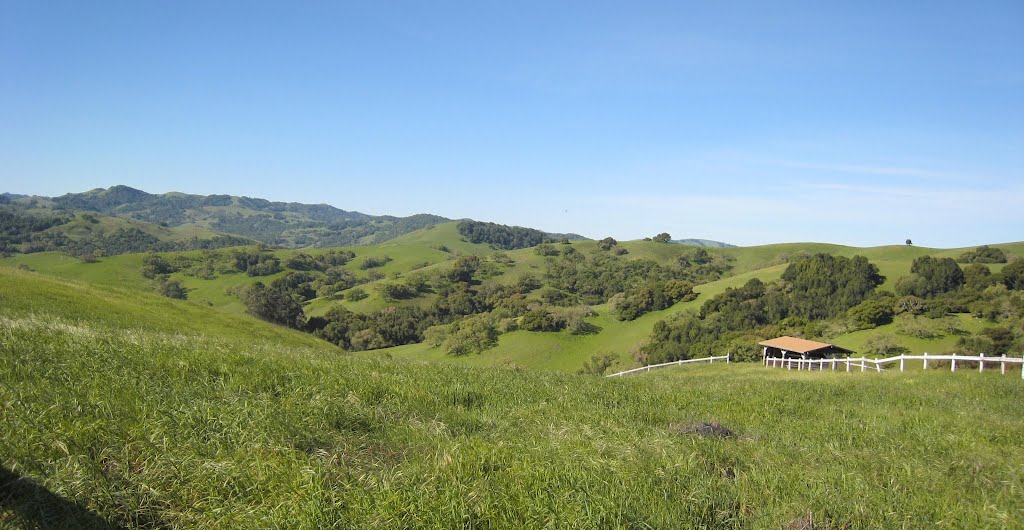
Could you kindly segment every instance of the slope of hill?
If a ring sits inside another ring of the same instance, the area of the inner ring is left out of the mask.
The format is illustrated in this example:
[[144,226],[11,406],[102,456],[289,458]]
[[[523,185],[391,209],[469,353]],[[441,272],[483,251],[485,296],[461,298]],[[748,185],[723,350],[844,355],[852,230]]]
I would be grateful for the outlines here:
[[796,373],[741,365],[693,367],[621,379],[392,361],[339,354],[294,333],[184,302],[53,279],[40,274],[0,269],[0,396],[6,428],[0,430],[1,522],[17,527],[87,527],[232,528],[536,528],[540,527],[767,528],[822,526],[829,528],[1013,527],[1023,516],[1019,494],[1024,455],[1014,449],[1024,430],[1016,409],[1024,394],[1019,378],[977,373],[851,374]]
[[[705,301],[729,288],[738,288],[753,277],[768,282],[778,279],[790,261],[804,255],[821,252],[844,256],[864,255],[888,278],[879,288],[890,291],[898,278],[909,274],[913,259],[920,256],[957,257],[968,249],[933,249],[905,246],[859,248],[813,243],[797,243],[741,248],[706,248],[708,255],[729,257],[730,268],[722,279],[696,286],[697,298],[626,322],[618,319],[609,303],[592,305],[594,315],[582,317],[591,330],[585,333],[512,331],[500,335],[495,346],[479,354],[454,357],[424,342],[371,351],[364,355],[384,354],[402,358],[442,361],[477,366],[515,366],[575,372],[596,353],[608,353],[616,359],[615,370],[637,366],[636,351],[649,337],[657,321],[698,309]],[[496,252],[485,244],[468,242],[459,232],[455,221],[415,231],[376,245],[341,248],[356,256],[338,268],[358,281],[351,289],[365,292],[365,298],[348,297],[343,289],[339,296],[319,295],[305,303],[306,316],[323,316],[333,307],[342,307],[360,314],[371,314],[393,306],[429,310],[442,296],[435,286],[401,299],[386,299],[382,289],[388,285],[405,284],[418,277],[436,282],[450,271],[460,256],[479,256],[482,262],[471,287],[479,292],[516,284],[530,276],[541,286],[525,295],[526,304],[543,305],[543,294],[548,288],[546,257],[533,248]],[[56,253],[37,253],[0,260],[0,264],[11,266],[21,264],[40,272],[97,284],[154,292],[155,284],[141,275],[143,255],[133,254],[101,258],[98,263],[87,263]],[[190,302],[240,316],[247,311],[238,290],[259,281],[268,285],[292,272],[287,266],[291,259],[304,254],[318,256],[328,251],[323,249],[263,251],[281,261],[283,270],[269,275],[253,276],[229,267],[209,276],[200,276],[186,268],[168,275],[186,288]],[[886,334],[911,351],[949,352],[962,335],[940,330],[923,338],[905,334],[895,322],[872,330],[839,333],[828,337],[838,344],[861,351],[866,341],[878,334]],[[668,266],[695,250],[691,247],[646,241],[619,242],[625,260],[648,260]],[[553,245],[555,252],[572,251],[584,257],[599,253],[597,241],[576,241]],[[988,325],[962,314],[959,329],[967,335],[976,334]],[[1012,257],[1024,255],[1024,242],[997,245]],[[167,253],[168,259],[195,259],[212,254],[204,252]],[[380,267],[363,269],[364,260],[374,257],[387,258]],[[222,263],[233,251],[220,251]],[[1003,264],[992,264],[988,268],[998,272]],[[323,277],[314,271],[305,273]]]

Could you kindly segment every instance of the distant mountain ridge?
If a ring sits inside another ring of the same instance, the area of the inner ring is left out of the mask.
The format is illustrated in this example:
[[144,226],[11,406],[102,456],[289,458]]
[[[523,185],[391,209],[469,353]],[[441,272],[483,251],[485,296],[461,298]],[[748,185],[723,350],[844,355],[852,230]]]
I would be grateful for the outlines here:
[[[207,233],[239,237],[284,248],[331,247],[364,245],[380,243],[414,231],[451,221],[445,217],[429,214],[419,214],[403,217],[384,215],[377,216],[339,209],[327,204],[310,204],[272,201],[260,198],[229,195],[201,195],[176,192],[153,194],[124,185],[117,185],[107,188],[98,188],[80,193],[69,193],[56,197],[28,196],[10,193],[0,194],[0,202],[23,213],[64,216],[86,212],[157,225],[153,228],[190,229],[202,230]],[[544,234],[548,237],[578,239],[584,238],[575,234]]]
[[736,248],[738,246],[718,241],[694,238],[687,239],[672,240],[671,243],[677,244],[697,246],[713,248]]

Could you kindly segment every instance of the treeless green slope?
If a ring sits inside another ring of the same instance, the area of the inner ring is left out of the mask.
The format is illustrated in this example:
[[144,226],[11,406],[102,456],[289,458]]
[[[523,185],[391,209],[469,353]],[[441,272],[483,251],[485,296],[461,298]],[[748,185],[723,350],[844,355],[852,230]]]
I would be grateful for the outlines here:
[[267,323],[245,315],[236,316],[184,301],[171,299],[131,289],[103,286],[4,267],[0,267],[0,304],[7,312],[59,319],[72,323],[85,322],[120,328],[186,334],[206,334],[249,342],[277,344],[283,346],[315,347],[326,350],[339,351],[333,345],[303,333]]

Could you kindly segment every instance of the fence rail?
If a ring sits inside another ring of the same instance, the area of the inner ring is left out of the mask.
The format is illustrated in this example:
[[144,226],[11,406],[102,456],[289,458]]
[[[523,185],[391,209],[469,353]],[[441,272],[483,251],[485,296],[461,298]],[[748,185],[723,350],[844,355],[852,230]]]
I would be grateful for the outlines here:
[[905,371],[906,361],[911,360],[923,360],[923,368],[928,369],[929,361],[949,360],[951,372],[957,371],[957,361],[978,362],[978,372],[984,371],[986,363],[992,366],[999,364],[1001,374],[1005,375],[1007,364],[1021,364],[1021,376],[1024,380],[1024,357],[988,356],[982,354],[975,356],[953,354],[943,355],[931,355],[925,353],[921,355],[902,355],[880,359],[858,358],[853,357],[815,360],[807,359],[765,357],[762,364],[766,367],[778,367],[792,370],[795,364],[797,370],[827,370],[835,371],[837,366],[844,367],[848,373],[854,368],[858,368],[862,372],[870,370],[878,372],[886,370],[881,366],[898,362],[900,371]]
[[649,372],[650,370],[691,363],[697,363],[702,362],[711,363],[724,360],[727,364],[731,362],[731,352],[725,356],[711,357],[692,359],[682,360],[646,366],[616,373],[608,375],[607,377],[618,377],[634,373]]

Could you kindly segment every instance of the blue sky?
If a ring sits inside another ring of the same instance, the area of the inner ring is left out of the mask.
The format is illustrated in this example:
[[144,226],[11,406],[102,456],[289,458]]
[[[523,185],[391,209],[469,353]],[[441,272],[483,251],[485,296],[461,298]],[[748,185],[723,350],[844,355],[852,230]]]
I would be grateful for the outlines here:
[[431,213],[629,240],[666,231],[676,237],[705,237],[743,245],[808,240],[860,245],[901,244],[907,237],[924,246],[949,247],[1024,240],[1024,80],[1024,2],[734,2],[198,2],[174,1],[48,2],[4,0],[0,10],[0,191],[47,195],[125,184],[152,192],[226,193],[289,201],[320,202],[373,214]]

